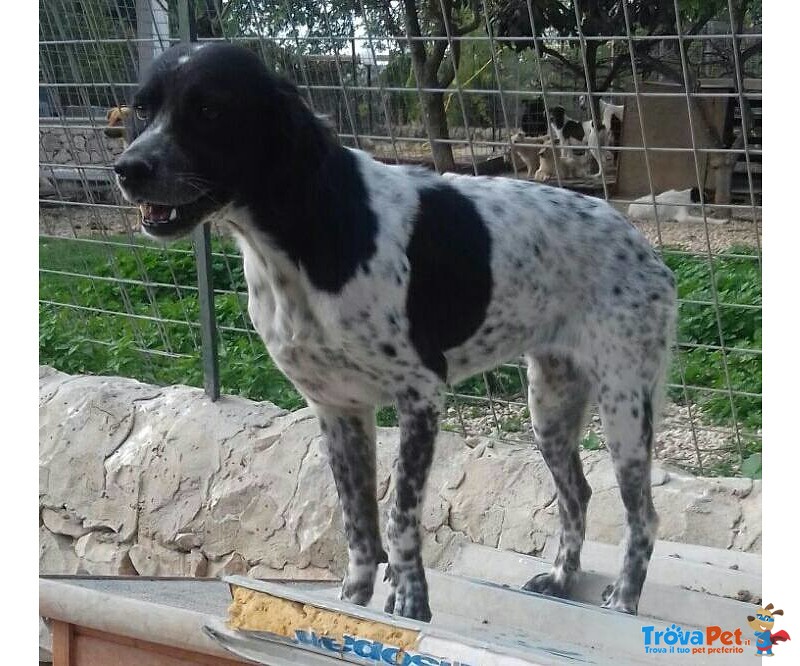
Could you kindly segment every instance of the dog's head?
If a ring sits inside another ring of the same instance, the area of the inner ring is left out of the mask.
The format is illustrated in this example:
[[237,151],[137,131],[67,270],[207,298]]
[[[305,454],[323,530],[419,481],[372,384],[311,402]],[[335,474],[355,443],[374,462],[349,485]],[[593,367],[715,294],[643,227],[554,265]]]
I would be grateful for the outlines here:
[[104,134],[110,138],[120,138],[127,141],[128,129],[130,125],[131,109],[129,106],[117,106],[108,110],[106,118],[107,124],[104,130]]
[[[715,194],[713,190],[705,188],[703,188],[702,195],[702,201],[705,203],[714,203]],[[696,204],[701,203],[701,195],[699,187],[692,187],[690,190],[690,202]]]
[[135,94],[131,105],[135,126],[128,146],[113,166],[125,199],[140,206],[143,230],[151,236],[168,239],[182,236],[229,204],[251,201],[272,187],[276,192],[286,172],[298,176],[296,160],[300,150],[313,150],[312,141],[324,142],[322,126],[306,106],[295,87],[271,74],[253,52],[225,43],[178,45],[167,50],[154,61]]
[[526,137],[525,133],[523,131],[519,130],[510,136],[510,143],[521,143],[525,141]]
[[560,129],[564,127],[566,120],[566,112],[563,106],[558,105],[552,106],[549,110],[551,123],[555,128]]

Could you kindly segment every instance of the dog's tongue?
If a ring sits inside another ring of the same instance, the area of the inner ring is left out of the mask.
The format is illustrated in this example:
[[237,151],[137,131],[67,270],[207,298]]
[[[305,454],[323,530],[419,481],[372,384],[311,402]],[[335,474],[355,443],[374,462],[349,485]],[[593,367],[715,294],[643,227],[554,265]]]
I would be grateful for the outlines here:
[[144,218],[151,221],[166,221],[170,219],[170,215],[173,209],[173,207],[153,204],[146,204],[142,206]]

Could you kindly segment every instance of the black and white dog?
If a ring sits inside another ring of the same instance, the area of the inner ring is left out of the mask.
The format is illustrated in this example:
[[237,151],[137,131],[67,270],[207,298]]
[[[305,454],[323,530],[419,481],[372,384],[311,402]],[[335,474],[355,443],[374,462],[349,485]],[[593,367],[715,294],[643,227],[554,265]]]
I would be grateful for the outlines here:
[[596,129],[593,120],[578,121],[567,116],[565,108],[559,105],[550,108],[551,127],[561,146],[561,158],[573,157],[575,149],[568,146],[572,145],[587,146],[597,165],[597,170],[591,177],[602,177],[602,162],[605,158],[606,151],[602,150],[609,144],[609,135],[608,126],[600,123],[599,129]]
[[420,512],[435,440],[444,383],[458,381],[524,353],[529,362],[529,399],[536,440],[557,485],[562,534],[553,570],[526,582],[525,589],[557,596],[566,596],[579,568],[590,489],[582,472],[578,444],[587,405],[598,400],[627,516],[623,568],[606,594],[605,607],[635,613],[656,534],[657,518],[651,497],[650,474],[656,401],[670,345],[675,307],[674,277],[646,241],[623,216],[601,200],[521,180],[434,174],[423,169],[381,164],[362,152],[341,147],[291,85],[268,72],[256,55],[225,43],[175,47],[161,54],[137,91],[133,108],[143,128],[113,166],[124,196],[141,207],[144,231],[158,239],[175,239],[211,217],[225,222],[239,240],[249,292],[249,314],[274,360],[318,414],[343,512],[350,559],[341,597],[361,605],[370,601],[378,564],[387,560],[380,534],[376,496],[374,411],[377,405],[395,403],[402,436],[394,473],[395,491],[387,528],[390,593],[385,609],[402,616],[428,621],[431,615],[420,547]]

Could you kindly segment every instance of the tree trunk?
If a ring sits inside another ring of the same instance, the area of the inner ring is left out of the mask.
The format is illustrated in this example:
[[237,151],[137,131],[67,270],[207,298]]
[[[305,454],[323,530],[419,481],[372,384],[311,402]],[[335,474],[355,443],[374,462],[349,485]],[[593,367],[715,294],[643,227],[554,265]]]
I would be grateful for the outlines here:
[[[710,165],[714,172],[715,194],[714,201],[715,205],[728,206],[731,202],[731,188],[734,169],[739,159],[738,153],[732,152],[711,154]],[[729,149],[733,151],[741,150],[745,143],[744,134],[740,133]],[[731,208],[724,208],[715,210],[715,217],[731,219]],[[749,131],[750,124],[749,113],[749,106],[746,102],[742,111],[745,116],[745,132]]]
[[[423,111],[426,115],[427,125],[435,167],[438,172],[454,171],[455,165],[451,143],[438,143],[435,139],[449,139],[449,133],[444,103],[444,94],[440,92],[423,92]],[[424,87],[438,87],[438,82],[426,83]]]

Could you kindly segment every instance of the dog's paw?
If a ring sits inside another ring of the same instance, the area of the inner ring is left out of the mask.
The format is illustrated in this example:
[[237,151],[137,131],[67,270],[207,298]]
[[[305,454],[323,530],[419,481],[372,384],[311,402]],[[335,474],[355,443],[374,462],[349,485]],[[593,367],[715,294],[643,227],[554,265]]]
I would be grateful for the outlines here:
[[620,587],[616,584],[609,584],[604,590],[602,595],[603,601],[602,607],[606,609],[613,610],[635,616],[638,612],[638,599],[632,599],[629,595],[625,595],[620,592]]
[[392,588],[384,608],[385,612],[407,618],[427,622],[431,620],[432,615],[429,604],[427,584],[424,575],[424,570],[411,569],[399,572],[387,565],[385,579],[391,581]]
[[536,575],[524,584],[522,588],[524,590],[560,598],[566,598],[568,593],[567,586],[564,582],[557,581],[555,576],[550,572]]
[[342,584],[340,595],[340,599],[361,606],[366,606],[372,598],[374,586],[374,578],[368,579],[351,579],[347,575]]
[[[356,566],[350,565],[343,581],[340,593],[340,599],[359,605],[366,606],[372,598],[377,570],[378,562],[370,564],[360,564]],[[378,556],[380,559],[381,555],[379,552]]]

